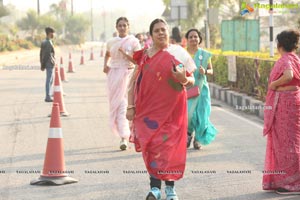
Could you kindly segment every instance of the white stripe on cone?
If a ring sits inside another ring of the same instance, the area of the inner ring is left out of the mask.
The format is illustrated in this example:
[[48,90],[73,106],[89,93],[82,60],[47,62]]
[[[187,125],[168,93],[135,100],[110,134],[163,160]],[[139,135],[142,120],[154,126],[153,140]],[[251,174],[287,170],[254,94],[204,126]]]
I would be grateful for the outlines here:
[[61,92],[61,86],[54,86],[54,92]]
[[62,128],[50,128],[49,130],[49,134],[48,138],[63,138],[62,132]]

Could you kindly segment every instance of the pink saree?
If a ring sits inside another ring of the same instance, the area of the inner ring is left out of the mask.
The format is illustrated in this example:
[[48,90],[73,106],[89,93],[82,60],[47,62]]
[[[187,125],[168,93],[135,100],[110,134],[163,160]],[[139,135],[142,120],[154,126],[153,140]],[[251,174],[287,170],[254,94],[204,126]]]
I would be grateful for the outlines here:
[[[263,190],[274,190],[282,188],[292,191],[300,191],[300,90],[294,91],[289,91],[277,92],[270,89],[267,94],[265,106],[267,106],[264,112],[264,127],[263,134],[268,136],[267,141],[265,164],[265,169],[263,173]],[[295,53],[285,53],[275,64],[269,79],[269,83],[279,78],[286,69],[292,69],[296,82],[300,82],[300,60]]]
[[187,120],[187,102],[186,91],[182,85],[173,78],[171,71],[173,60],[176,64],[180,64],[174,57],[166,51],[161,51],[150,58],[140,50],[134,57],[139,65],[138,73],[135,88],[135,94],[136,114],[133,121],[134,131],[134,141],[137,151],[142,151],[143,158],[147,169],[150,175],[156,179],[172,181],[182,178],[184,173],[186,160],[186,142]]
[[129,123],[126,118],[127,98],[127,89],[128,83],[133,71],[134,65],[127,59],[124,56],[118,49],[121,48],[130,55],[133,55],[134,51],[140,50],[139,41],[133,36],[129,35],[123,38],[116,37],[109,41],[107,45],[107,48],[110,53],[111,57],[110,64],[110,70],[107,76],[107,90],[109,101],[109,124],[111,128],[113,133],[120,136],[122,138],[128,139],[130,135]]

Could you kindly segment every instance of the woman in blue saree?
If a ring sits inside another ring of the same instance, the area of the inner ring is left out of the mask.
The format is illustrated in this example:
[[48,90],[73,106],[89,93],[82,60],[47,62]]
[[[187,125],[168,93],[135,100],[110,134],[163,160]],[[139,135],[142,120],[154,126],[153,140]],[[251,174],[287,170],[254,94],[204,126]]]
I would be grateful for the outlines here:
[[187,50],[191,56],[192,56],[197,67],[197,70],[194,71],[195,82],[195,86],[199,87],[200,95],[189,99],[188,100],[188,136],[187,147],[189,147],[191,142],[193,138],[193,132],[195,132],[195,136],[194,140],[193,145],[195,149],[201,149],[201,144],[206,145],[210,144],[214,140],[217,133],[216,129],[209,119],[211,112],[211,104],[210,93],[206,75],[213,75],[213,70],[211,62],[211,53],[200,48],[199,47],[202,41],[201,33],[196,29],[190,29],[185,36],[187,40]]

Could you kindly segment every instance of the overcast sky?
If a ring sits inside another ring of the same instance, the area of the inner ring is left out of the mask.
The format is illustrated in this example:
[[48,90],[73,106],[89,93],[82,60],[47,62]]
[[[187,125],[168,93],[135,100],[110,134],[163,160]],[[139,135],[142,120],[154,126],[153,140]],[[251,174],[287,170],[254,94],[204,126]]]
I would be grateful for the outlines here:
[[[144,14],[151,15],[155,18],[161,15],[164,9],[164,4],[163,6],[162,0],[84,0],[86,1],[80,0],[73,0],[73,6],[74,12],[82,12],[87,11],[91,9],[91,1],[92,3],[94,12],[103,12],[104,9],[106,12],[110,12],[116,9],[122,9],[126,11],[126,15],[130,18],[143,16]],[[37,0],[3,0],[4,5],[13,4],[17,9],[24,10],[32,9],[37,10]],[[60,0],[40,0],[40,8],[41,14],[45,13],[49,8],[51,4],[60,2]],[[70,9],[70,4],[71,0],[69,0],[68,9]]]

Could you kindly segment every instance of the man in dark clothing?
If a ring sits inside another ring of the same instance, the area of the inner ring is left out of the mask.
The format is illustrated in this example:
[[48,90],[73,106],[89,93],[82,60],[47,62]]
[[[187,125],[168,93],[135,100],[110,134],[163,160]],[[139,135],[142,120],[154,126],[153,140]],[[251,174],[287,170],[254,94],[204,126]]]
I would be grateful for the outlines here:
[[45,40],[42,42],[40,52],[40,57],[41,69],[43,72],[46,68],[46,93],[45,102],[53,102],[53,99],[51,98],[50,89],[52,85],[53,81],[53,72],[55,64],[55,54],[54,47],[52,41],[52,40],[54,36],[54,32],[55,32],[53,28],[47,27],[45,30],[47,36]]

